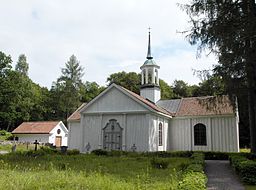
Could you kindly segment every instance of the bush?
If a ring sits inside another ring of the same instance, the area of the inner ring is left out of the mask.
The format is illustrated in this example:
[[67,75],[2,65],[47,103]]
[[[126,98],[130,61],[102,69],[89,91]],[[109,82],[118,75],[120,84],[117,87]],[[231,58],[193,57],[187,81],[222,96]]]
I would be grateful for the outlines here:
[[4,130],[0,130],[0,136],[2,136],[0,140],[10,140],[14,137],[13,136],[11,133]]
[[179,182],[178,190],[204,190],[206,189],[206,185],[207,179],[205,174],[201,172],[187,172],[183,177],[182,181]]
[[179,183],[178,189],[185,190],[197,190],[206,189],[206,185],[207,179],[206,175],[204,173],[204,163],[205,165],[204,158],[204,154],[199,152],[196,152],[192,154],[191,159],[191,164],[187,166],[184,172],[182,179]]
[[160,169],[164,169],[168,168],[169,163],[168,160],[167,160],[163,158],[156,158],[154,157],[150,162],[152,167],[155,168]]
[[76,155],[80,154],[80,151],[76,149],[71,149],[73,150],[67,150],[67,155]]
[[97,150],[93,150],[91,153],[96,155],[99,156],[107,156],[108,155],[108,151],[100,149],[95,149]]
[[189,157],[193,154],[192,153],[191,151],[176,151],[172,152],[164,151],[160,151],[156,152],[146,152],[142,153],[141,152],[142,156],[151,157],[160,157],[164,158],[171,157]]
[[207,160],[228,160],[229,158],[229,153],[223,152],[204,152],[205,158]]
[[234,155],[236,156],[230,156],[230,162],[232,166],[236,171],[239,175],[244,183],[249,184],[255,185],[256,183],[256,161],[250,160],[243,156]]
[[192,172],[190,171],[195,172],[202,172],[204,169],[203,165],[199,164],[191,164],[187,166],[186,171],[188,172]]

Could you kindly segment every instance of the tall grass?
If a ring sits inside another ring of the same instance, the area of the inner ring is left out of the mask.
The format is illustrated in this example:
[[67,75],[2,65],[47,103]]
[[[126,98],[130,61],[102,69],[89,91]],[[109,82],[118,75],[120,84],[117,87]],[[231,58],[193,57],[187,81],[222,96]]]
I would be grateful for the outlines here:
[[169,162],[169,167],[166,169],[162,169],[152,168],[150,162],[151,158],[145,157],[128,157],[124,156],[118,157],[110,157],[90,155],[74,155],[70,156],[64,155],[50,155],[31,157],[15,153],[16,154],[0,155],[0,189],[82,189],[177,189],[178,182],[182,174],[182,168],[190,162],[189,158],[162,158]]

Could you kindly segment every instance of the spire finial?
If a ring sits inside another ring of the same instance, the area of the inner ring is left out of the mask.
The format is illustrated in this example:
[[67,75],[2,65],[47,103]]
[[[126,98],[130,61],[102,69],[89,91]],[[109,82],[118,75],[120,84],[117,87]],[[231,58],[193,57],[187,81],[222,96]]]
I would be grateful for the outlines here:
[[153,57],[151,55],[151,50],[150,37],[150,32],[151,28],[149,26],[148,31],[149,29],[149,34],[148,47],[147,57],[145,58],[149,59],[153,59]]

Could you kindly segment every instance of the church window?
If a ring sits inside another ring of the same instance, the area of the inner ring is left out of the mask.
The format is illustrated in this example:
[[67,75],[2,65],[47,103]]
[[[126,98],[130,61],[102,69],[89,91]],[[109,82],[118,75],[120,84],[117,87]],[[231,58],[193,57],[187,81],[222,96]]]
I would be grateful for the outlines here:
[[159,134],[158,141],[158,145],[161,146],[163,145],[163,128],[162,123],[159,123]]
[[207,145],[206,134],[206,126],[204,124],[200,123],[199,123],[195,125],[194,128],[194,145],[202,146],[206,146]]

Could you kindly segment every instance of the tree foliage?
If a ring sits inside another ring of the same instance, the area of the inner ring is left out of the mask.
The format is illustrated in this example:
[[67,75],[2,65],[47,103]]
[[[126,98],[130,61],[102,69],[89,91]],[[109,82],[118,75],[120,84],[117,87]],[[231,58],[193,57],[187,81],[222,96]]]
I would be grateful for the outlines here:
[[122,86],[138,94],[139,94],[140,89],[141,79],[140,74],[134,73],[136,72],[132,72],[126,73],[125,71],[121,71],[123,72],[114,73],[110,75],[107,79],[108,85],[112,85],[110,84],[114,83],[118,85]]
[[27,60],[27,59],[25,55],[26,54],[21,54],[18,59],[18,61],[16,65],[15,70],[23,75],[28,76],[29,63],[28,65]]
[[57,113],[56,117],[58,117],[55,119],[63,118],[67,119],[71,114],[80,104],[81,96],[80,92],[80,88],[82,84],[83,68],[80,64],[76,57],[73,54],[66,63],[64,68],[62,68],[62,74],[57,80],[57,82],[54,82],[51,90],[52,94],[52,98],[57,98],[58,100],[56,105],[53,105],[55,108],[53,112],[56,114]]
[[182,6],[190,17],[191,28],[188,32],[187,36],[191,44],[197,44],[198,46],[199,54],[203,49],[208,49],[217,55],[219,64],[215,66],[214,71],[215,74],[221,77],[225,84],[226,90],[231,94],[236,94],[238,98],[243,97],[246,93],[248,97],[249,122],[251,138],[251,151],[256,154],[256,7],[255,0],[238,0],[234,1],[230,0],[221,1],[217,0],[193,0],[190,4]]

